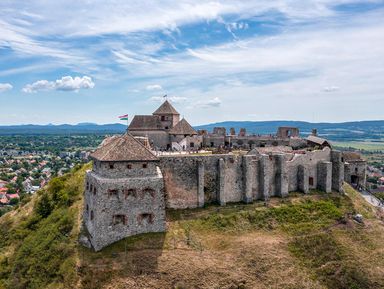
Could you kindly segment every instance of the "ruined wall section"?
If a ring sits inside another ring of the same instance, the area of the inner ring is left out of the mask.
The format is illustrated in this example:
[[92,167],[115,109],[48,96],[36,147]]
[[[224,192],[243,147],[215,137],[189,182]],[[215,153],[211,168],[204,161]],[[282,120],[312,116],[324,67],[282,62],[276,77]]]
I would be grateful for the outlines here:
[[[206,203],[214,203],[239,202],[244,200],[243,157],[234,155],[220,155],[198,156],[188,155],[190,156],[164,156],[160,157],[160,166],[163,173],[166,193],[166,205],[170,208],[192,208],[202,206]],[[250,184],[252,192],[256,190],[253,184]]]
[[286,166],[287,173],[288,179],[288,191],[302,191],[307,193],[309,189],[314,189],[318,188],[318,163],[323,161],[330,162],[331,160],[331,150],[327,147],[322,150],[311,151],[307,151],[303,154],[295,154],[291,160],[287,161]]

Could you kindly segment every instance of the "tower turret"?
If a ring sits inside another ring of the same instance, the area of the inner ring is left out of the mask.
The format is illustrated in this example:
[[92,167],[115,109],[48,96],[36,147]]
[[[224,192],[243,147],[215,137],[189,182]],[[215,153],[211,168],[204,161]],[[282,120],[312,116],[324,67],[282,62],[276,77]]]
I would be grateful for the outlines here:
[[164,129],[168,129],[167,130],[172,128],[178,123],[180,119],[180,115],[176,110],[170,103],[167,99],[153,114],[154,116],[158,116],[162,125]]

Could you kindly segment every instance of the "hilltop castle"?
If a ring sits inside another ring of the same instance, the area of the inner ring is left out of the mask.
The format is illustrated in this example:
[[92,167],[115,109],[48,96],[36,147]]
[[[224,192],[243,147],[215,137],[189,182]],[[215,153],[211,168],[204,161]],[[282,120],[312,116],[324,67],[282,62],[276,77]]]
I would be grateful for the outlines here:
[[[91,156],[93,160],[93,167],[86,177],[83,220],[88,233],[88,243],[96,250],[100,250],[104,247],[125,237],[148,232],[161,232],[166,230],[165,212],[166,208],[180,209],[202,207],[206,204],[215,203],[222,205],[231,202],[243,202],[248,203],[258,200],[266,201],[271,197],[284,197],[293,191],[300,191],[306,194],[312,189],[317,189],[327,192],[336,191],[341,192],[343,181],[362,186],[365,186],[366,163],[358,154],[335,151],[328,141],[318,137],[315,130],[307,139],[300,138],[298,128],[280,127],[276,135],[247,135],[243,128],[237,136],[232,128],[227,135],[225,128],[215,128],[211,134],[206,131],[195,131],[185,119],[180,120],[179,114],[167,100],[151,115],[140,115],[133,118],[126,134],[107,138]],[[211,149],[224,148],[230,149],[239,148],[243,152],[236,153],[230,152],[222,154],[175,154],[170,151],[195,151],[207,147]],[[159,156],[155,154],[156,149],[170,152]]]

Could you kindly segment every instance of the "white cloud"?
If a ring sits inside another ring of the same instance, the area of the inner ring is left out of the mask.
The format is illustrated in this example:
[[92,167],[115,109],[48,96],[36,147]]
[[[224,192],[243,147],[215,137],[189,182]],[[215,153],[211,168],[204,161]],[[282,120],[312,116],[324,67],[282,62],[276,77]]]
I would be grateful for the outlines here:
[[0,83],[0,93],[3,92],[7,91],[12,89],[14,87],[9,83]]
[[72,78],[71,76],[65,76],[55,82],[55,89],[57,90],[68,91],[72,91],[82,89],[89,89],[94,87],[95,85],[91,78],[87,76],[80,77],[76,77]]
[[55,81],[41,80],[35,82],[31,84],[27,84],[21,91],[28,93],[33,93],[39,91],[55,90],[64,91],[77,91],[81,89],[89,89],[94,87],[95,85],[91,78],[87,76],[79,77],[65,76]]
[[163,89],[161,85],[157,84],[151,84],[153,85],[148,85],[146,86],[146,90],[152,91],[155,90],[161,90]]
[[21,90],[26,93],[31,93],[39,91],[49,90],[54,89],[54,82],[52,82],[45,80],[40,80],[30,84],[28,84]]

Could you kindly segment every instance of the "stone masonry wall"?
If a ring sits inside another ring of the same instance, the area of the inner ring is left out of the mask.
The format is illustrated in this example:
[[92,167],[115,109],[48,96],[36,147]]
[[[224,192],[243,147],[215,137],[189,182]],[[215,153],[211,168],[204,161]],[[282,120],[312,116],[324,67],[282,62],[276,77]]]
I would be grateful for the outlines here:
[[[318,186],[318,163],[322,161],[331,161],[331,150],[327,147],[322,150],[314,151],[309,151],[304,154],[295,154],[291,160],[287,161],[288,185],[289,183],[288,191],[301,191],[305,188],[312,189],[316,189]],[[299,179],[299,176],[305,176],[305,179]],[[309,182],[311,178],[312,182]],[[299,166],[301,168],[299,171]]]
[[108,178],[102,177],[92,172],[88,172],[86,178],[87,188],[85,193],[84,212],[83,219],[88,231],[90,235],[90,241],[95,250],[97,251],[110,244],[126,237],[142,233],[153,232],[161,232],[165,231],[165,208],[163,180],[160,169],[157,169],[157,174],[152,176],[129,178]]
[[340,183],[341,171],[333,177],[333,166],[337,164],[340,171],[340,162],[334,157],[331,163],[331,150],[327,147],[320,151],[310,151],[303,154],[242,155],[216,155],[200,156],[196,155],[178,156],[160,156],[160,167],[163,173],[166,195],[166,208],[190,208],[201,207],[205,204],[214,202],[224,205],[229,202],[251,202],[255,200],[264,200],[274,196],[284,197],[291,191],[302,191],[306,193],[311,189],[318,188],[328,192],[332,187],[336,190],[341,189],[336,185]]

